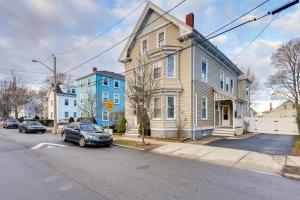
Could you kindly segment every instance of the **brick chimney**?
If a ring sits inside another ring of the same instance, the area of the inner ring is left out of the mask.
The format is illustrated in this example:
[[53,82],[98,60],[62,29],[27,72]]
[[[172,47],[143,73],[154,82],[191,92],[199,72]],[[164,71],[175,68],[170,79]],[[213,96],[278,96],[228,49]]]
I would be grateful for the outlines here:
[[93,72],[97,72],[97,67],[93,67],[92,71],[93,69]]
[[272,102],[270,102],[270,107],[269,111],[270,113],[273,109],[272,106]]
[[191,27],[194,28],[194,14],[192,13],[190,13],[186,15],[186,24]]

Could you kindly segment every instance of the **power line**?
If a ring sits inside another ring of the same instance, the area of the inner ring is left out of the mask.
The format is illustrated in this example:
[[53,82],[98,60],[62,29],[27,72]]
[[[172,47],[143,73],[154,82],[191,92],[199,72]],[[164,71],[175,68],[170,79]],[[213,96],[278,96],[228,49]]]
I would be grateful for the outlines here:
[[[100,56],[109,51],[115,47],[119,45],[131,37],[136,35],[140,30],[139,28],[137,31],[131,34],[122,40],[116,43],[110,47],[105,50],[101,52],[95,56],[89,59],[74,67],[70,69],[65,72],[64,73],[64,74],[74,70],[91,61],[95,59]],[[182,0],[172,8],[169,10],[165,12],[157,18],[148,24],[147,24],[141,28],[144,28],[152,24],[162,17],[176,8],[186,1],[187,0]]]
[[100,37],[108,32],[114,27],[119,24],[129,16],[137,10],[144,4],[148,1],[146,0],[144,1],[128,13],[123,17],[110,26],[102,32],[100,33],[92,39],[72,49],[56,53],[55,54],[56,56],[61,55],[67,54],[75,51],[87,45],[96,40]]
[[235,60],[237,58],[244,52],[258,39],[266,30],[272,23],[278,15],[275,15],[269,23],[262,29],[250,43],[235,56],[232,60]]
[[[43,74],[46,75],[47,74],[48,76],[49,73],[36,72],[32,71],[19,70],[8,68],[4,68],[0,67],[0,70],[5,71],[11,71],[23,73],[39,74]],[[20,68],[19,66],[18,68]]]

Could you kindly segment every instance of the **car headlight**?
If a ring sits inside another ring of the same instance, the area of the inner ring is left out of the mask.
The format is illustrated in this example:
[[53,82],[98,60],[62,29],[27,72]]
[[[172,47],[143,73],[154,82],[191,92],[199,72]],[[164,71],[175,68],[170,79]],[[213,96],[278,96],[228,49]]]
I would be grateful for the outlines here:
[[85,138],[89,140],[96,140],[99,139],[95,136],[89,135],[85,135]]

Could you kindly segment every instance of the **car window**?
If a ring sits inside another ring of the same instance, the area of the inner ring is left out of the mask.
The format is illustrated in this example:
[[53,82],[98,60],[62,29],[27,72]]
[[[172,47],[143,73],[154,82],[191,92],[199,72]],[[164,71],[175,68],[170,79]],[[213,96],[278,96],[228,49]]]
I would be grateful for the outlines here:
[[94,128],[96,132],[103,132],[103,128],[100,126],[96,124],[92,124],[92,125]]
[[31,121],[33,122],[28,122],[27,125],[32,126],[41,126],[41,123],[36,121]]
[[71,123],[67,125],[67,128],[71,128],[71,130],[74,126],[74,123]]
[[81,130],[84,131],[89,131],[90,132],[95,131],[95,128],[89,124],[81,124],[80,127]]

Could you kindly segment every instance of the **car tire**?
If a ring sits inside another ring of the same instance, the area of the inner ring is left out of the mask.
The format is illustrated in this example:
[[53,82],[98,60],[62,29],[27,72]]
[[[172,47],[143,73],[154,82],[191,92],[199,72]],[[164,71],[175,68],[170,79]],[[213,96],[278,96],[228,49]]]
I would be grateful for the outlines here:
[[27,129],[25,129],[25,133],[28,134],[29,133]]
[[65,134],[63,132],[62,136],[62,140],[63,142],[67,142],[67,139]]
[[79,146],[83,148],[84,146],[85,148],[86,144],[85,139],[82,135],[79,140]]

